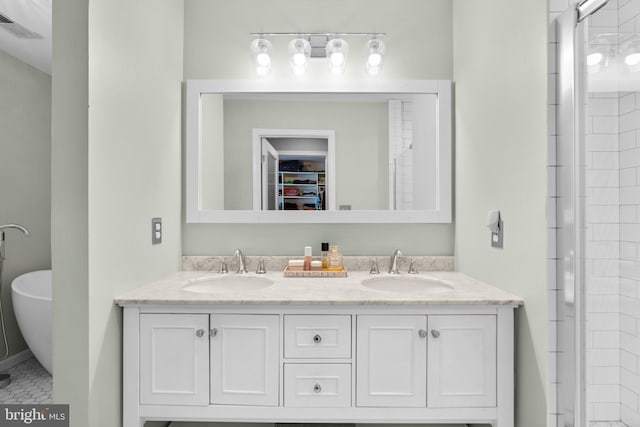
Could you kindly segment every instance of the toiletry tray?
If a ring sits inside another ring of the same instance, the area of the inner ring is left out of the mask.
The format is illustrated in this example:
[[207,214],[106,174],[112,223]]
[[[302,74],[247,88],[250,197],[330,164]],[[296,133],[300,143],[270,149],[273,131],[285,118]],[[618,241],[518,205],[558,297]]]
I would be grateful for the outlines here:
[[290,271],[287,266],[284,270],[284,277],[292,277],[303,278],[307,277],[316,278],[324,277],[329,278],[342,278],[347,277],[347,270],[345,269],[338,271],[328,271],[324,270],[320,271]]

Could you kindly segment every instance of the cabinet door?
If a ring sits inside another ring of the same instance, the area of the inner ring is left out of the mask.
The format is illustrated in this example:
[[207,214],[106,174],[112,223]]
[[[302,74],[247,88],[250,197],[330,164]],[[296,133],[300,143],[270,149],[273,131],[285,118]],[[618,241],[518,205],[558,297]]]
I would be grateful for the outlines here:
[[428,407],[496,407],[496,315],[431,315],[428,319],[429,324],[428,367]]
[[140,314],[140,404],[208,405],[209,399],[209,359],[208,332],[209,320],[207,315],[151,314]]
[[357,368],[357,406],[398,407],[426,407],[426,363],[427,351],[426,328],[427,320],[426,316],[357,316]]
[[211,350],[211,404],[240,405],[278,406],[279,398],[279,315],[211,315],[212,336],[210,340]]

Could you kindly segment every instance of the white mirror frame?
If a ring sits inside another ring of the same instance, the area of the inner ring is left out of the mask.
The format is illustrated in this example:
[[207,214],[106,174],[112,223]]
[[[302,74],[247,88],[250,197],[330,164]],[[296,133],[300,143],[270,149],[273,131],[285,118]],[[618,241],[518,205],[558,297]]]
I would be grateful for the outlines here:
[[[380,82],[376,81],[268,81],[246,80],[186,80],[186,223],[452,223],[452,203],[451,80],[420,80]],[[390,210],[316,211],[312,212],[304,211],[207,210],[201,208],[200,196],[202,171],[201,158],[202,143],[201,122],[201,95],[209,93],[223,94],[228,93],[362,93],[379,93],[436,94],[438,101],[438,117],[437,158],[433,159],[432,167],[436,170],[437,183],[436,208],[427,210]]]

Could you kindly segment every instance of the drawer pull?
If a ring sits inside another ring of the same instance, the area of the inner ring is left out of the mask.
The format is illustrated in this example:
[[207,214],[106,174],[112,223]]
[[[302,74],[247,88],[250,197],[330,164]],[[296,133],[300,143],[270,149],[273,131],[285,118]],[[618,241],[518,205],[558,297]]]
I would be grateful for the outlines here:
[[427,334],[428,333],[424,330],[422,329],[421,328],[418,332],[420,338],[426,338]]
[[322,341],[322,337],[318,334],[316,334],[313,338],[313,342],[317,344],[321,342]]
[[214,328],[210,330],[210,335],[211,337],[215,337],[217,336],[219,331],[218,328]]
[[315,384],[313,390],[315,393],[319,393],[323,390],[322,389],[320,384]]
[[196,331],[196,335],[198,338],[203,337],[205,332],[204,329],[199,329]]
[[431,330],[431,334],[433,338],[439,338],[440,334],[441,333],[437,330]]

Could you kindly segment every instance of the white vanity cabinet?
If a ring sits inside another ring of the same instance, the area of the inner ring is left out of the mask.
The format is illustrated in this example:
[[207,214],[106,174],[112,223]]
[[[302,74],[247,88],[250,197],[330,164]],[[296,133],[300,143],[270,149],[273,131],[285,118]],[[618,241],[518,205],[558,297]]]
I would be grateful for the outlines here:
[[155,314],[140,314],[140,404],[151,404],[207,405],[209,401],[209,317],[205,314],[177,314],[173,315]]
[[428,317],[429,332],[427,336],[428,342],[427,385],[427,406],[435,408],[440,407],[462,408],[467,407],[495,407],[497,387],[497,354],[496,315],[432,315]]
[[357,406],[364,407],[426,407],[427,386],[427,353],[426,336],[427,316],[372,316],[362,315],[357,317]]
[[263,304],[161,305],[130,304],[124,306],[123,427],[142,427],[145,421],[174,421],[328,423],[489,423],[496,427],[513,427],[514,377],[513,305],[326,305],[267,305]]
[[211,318],[210,345],[211,403],[223,405],[242,405],[279,406],[279,376],[280,348],[279,315],[234,315],[212,314]]

